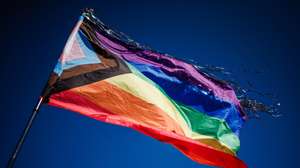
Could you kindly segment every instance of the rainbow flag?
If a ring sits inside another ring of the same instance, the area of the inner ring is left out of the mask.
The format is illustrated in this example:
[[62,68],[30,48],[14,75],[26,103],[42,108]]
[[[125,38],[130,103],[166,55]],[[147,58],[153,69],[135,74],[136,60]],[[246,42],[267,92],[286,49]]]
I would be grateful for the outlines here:
[[124,35],[113,31],[90,13],[84,12],[70,35],[62,53],[50,77],[43,94],[47,104],[79,113],[97,120],[131,128],[161,141],[172,145],[190,158],[198,163],[221,167],[240,168],[247,167],[235,154],[240,149],[239,131],[245,121],[242,109],[233,89],[228,84],[220,82],[200,71],[193,65],[183,61],[141,46],[136,42],[126,39]]

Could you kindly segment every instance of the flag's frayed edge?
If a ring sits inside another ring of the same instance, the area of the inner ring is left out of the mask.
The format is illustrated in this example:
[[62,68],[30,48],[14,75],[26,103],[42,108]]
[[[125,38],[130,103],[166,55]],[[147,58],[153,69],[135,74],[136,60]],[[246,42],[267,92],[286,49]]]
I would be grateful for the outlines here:
[[[221,67],[209,65],[202,66],[193,60],[183,60],[189,63],[195,66],[195,67],[200,73],[204,75],[209,79],[221,85],[228,86],[232,87],[235,91],[242,107],[241,111],[245,112],[248,118],[254,117],[257,118],[260,116],[259,113],[265,113],[269,114],[273,117],[277,117],[282,116],[278,109],[280,105],[279,101],[278,101],[274,95],[260,91],[257,89],[243,87],[233,78],[233,74]],[[147,50],[151,51],[172,57],[179,60],[183,59],[176,57],[154,50],[148,46],[142,45],[123,33],[113,29],[105,24],[95,17],[93,13],[93,9],[87,8],[83,10],[82,15],[90,21],[97,25],[105,34],[113,39],[117,40],[122,43],[127,47],[132,50],[140,51],[143,50]],[[256,96],[250,96],[254,94]]]

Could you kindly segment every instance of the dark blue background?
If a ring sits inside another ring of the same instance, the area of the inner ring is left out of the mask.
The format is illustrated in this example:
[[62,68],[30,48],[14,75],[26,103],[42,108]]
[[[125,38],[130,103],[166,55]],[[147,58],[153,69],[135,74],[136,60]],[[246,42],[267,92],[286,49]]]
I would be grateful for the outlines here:
[[[277,94],[282,105],[280,109],[284,116],[278,119],[273,119],[265,116],[258,120],[251,120],[247,122],[241,132],[241,149],[238,154],[250,167],[265,168],[300,167],[299,158],[299,87],[299,47],[297,43],[299,26],[299,19],[296,13],[299,9],[297,4],[291,1],[247,1],[240,2],[218,1],[117,1],[113,0],[88,2],[84,1],[62,1],[35,1],[10,1],[1,3],[1,62],[0,71],[1,75],[0,142],[0,167],[4,167],[16,143],[30,113],[49,74],[56,62],[71,30],[80,15],[80,9],[87,7],[95,8],[96,14],[101,20],[115,28],[124,32],[139,42],[146,44],[157,50],[171,54],[184,59],[193,59],[203,64],[219,65],[234,71],[237,78],[241,81],[249,80],[255,83],[257,87],[264,91],[270,91]],[[53,107],[43,106],[23,147],[16,164],[16,168],[63,168],[67,167],[78,168],[107,168],[124,167],[131,168],[170,167],[175,168],[206,167],[195,163],[170,146],[126,128],[120,127],[99,122],[77,114]],[[254,73],[255,69],[264,70],[263,74]]]

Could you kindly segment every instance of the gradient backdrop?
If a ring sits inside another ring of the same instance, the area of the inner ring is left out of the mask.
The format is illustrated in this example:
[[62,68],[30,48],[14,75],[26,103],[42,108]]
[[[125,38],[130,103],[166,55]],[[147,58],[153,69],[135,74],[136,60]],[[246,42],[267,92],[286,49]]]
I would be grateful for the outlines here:
[[[202,64],[210,64],[222,66],[234,72],[237,79],[244,83],[248,80],[254,82],[259,89],[276,93],[280,99],[283,117],[275,120],[265,116],[258,120],[250,120],[241,131],[241,151],[237,154],[252,168],[265,168],[300,167],[299,156],[299,119],[300,115],[299,110],[299,55],[297,42],[299,26],[296,11],[300,11],[298,5],[290,1],[246,1],[241,2],[193,1],[118,1],[114,0],[76,1],[69,1],[61,0],[56,2],[52,1],[10,1],[2,4],[1,21],[1,62],[0,71],[1,75],[0,120],[0,167],[4,167],[28,118],[41,90],[54,66],[63,48],[67,38],[80,13],[80,9],[87,7],[93,7],[98,17],[107,24],[127,34],[137,41],[148,45],[157,50],[186,59],[193,59]],[[70,112],[52,107],[43,106],[23,147],[16,164],[16,168],[64,168],[68,167],[77,168],[152,168],[156,167],[189,168],[207,167],[195,163],[170,146],[126,128],[107,124]],[[264,73],[257,73],[258,69]]]

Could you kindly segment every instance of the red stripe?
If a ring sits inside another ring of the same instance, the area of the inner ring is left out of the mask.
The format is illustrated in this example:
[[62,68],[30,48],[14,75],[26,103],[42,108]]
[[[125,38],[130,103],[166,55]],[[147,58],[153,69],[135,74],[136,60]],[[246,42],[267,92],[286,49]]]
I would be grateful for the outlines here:
[[148,127],[134,122],[133,121],[118,115],[113,114],[104,108],[96,105],[87,99],[69,90],[67,90],[51,96],[48,104],[54,106],[55,106],[77,112],[100,121],[132,128],[143,133],[161,141],[171,144],[193,160],[199,163],[215,166],[227,168],[246,168],[247,166],[240,160],[236,157],[214,149],[206,145],[177,134],[171,132]]

